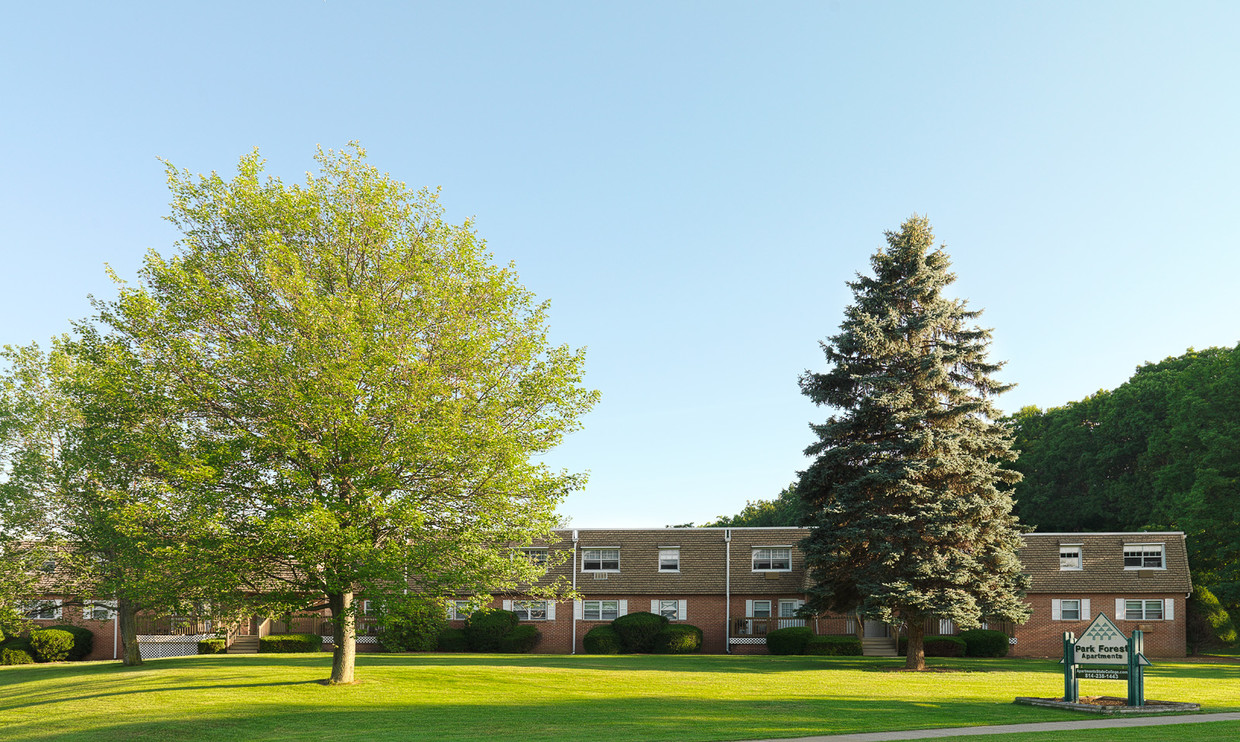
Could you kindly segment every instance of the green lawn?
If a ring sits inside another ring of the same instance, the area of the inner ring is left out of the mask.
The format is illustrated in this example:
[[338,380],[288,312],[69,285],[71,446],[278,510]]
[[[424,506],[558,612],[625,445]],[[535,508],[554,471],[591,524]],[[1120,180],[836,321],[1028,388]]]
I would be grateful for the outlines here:
[[[823,657],[444,655],[359,655],[357,685],[331,688],[317,682],[329,674],[328,654],[212,656],[150,661],[141,668],[126,669],[115,663],[80,663],[0,668],[0,740],[287,740],[315,738],[342,740],[586,740],[726,740],[792,737],[834,733],[1062,720],[1094,716],[1011,704],[1015,695],[1055,696],[1062,688],[1055,662],[1027,660],[929,660],[932,666],[953,672],[895,673],[903,660]],[[1159,664],[1147,673],[1149,698],[1200,702],[1210,711],[1240,711],[1240,662]],[[1240,724],[1206,724],[1161,729],[1160,738],[1207,740],[1212,729],[1229,729],[1220,739],[1240,736]],[[1082,693],[1123,695],[1123,682],[1083,681]],[[1139,739],[1112,734],[1091,739]]]

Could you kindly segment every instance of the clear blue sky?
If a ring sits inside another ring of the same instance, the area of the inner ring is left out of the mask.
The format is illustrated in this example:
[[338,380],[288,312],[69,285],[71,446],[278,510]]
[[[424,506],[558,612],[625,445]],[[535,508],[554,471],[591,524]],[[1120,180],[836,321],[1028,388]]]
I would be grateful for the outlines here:
[[798,394],[797,375],[824,366],[817,342],[836,332],[850,294],[844,284],[908,215],[928,214],[960,277],[955,287],[996,331],[991,357],[1009,361],[1002,378],[1020,384],[999,406],[1055,406],[1122,383],[1141,363],[1240,340],[1240,208],[1240,3],[1105,2],[521,3],[366,3],[309,1],[249,3],[11,3],[0,26],[0,344],[44,341],[90,311],[86,295],[113,296],[103,263],[133,279],[146,250],[172,251],[161,157],[196,172],[231,172],[241,154],[259,146],[272,173],[294,180],[313,166],[313,149],[360,140],[374,164],[413,186],[440,186],[451,219],[473,217],[499,261],[514,260],[525,284],[552,304],[553,339],[588,349],[588,381],[604,395],[582,430],[548,458],[554,465],[592,472],[590,484],[561,508],[579,526],[652,526],[710,519],[776,493],[806,465],[807,425],[828,415]]

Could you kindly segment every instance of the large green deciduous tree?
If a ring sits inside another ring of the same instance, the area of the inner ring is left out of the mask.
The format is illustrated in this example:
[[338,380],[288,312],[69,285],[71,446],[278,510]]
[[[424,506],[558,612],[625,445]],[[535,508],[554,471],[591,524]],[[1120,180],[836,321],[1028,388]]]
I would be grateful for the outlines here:
[[[187,603],[223,594],[223,581],[203,555],[192,553],[189,545],[204,547],[213,531],[210,512],[193,505],[193,474],[182,476],[188,425],[168,413],[176,409],[160,393],[157,377],[144,373],[116,337],[102,338],[88,325],[81,325],[78,339],[56,338],[47,354],[34,345],[2,351],[7,371],[0,377],[0,466],[6,473],[0,485],[0,530],[7,540],[5,566],[25,562],[27,578],[17,583],[28,598],[42,591],[65,595],[82,607],[105,602],[117,612],[126,665],[141,665],[136,626],[136,613],[185,611]],[[55,565],[32,582],[31,563]]]
[[929,616],[945,617],[968,629],[983,620],[1023,620],[1029,614],[1020,596],[1026,585],[1016,553],[1022,544],[1008,489],[1020,476],[1000,465],[1014,458],[1009,431],[993,422],[999,416],[991,401],[1009,387],[992,378],[1002,365],[987,361],[990,332],[971,324],[981,312],[968,310],[964,302],[944,297],[943,290],[954,281],[946,252],[935,247],[929,222],[916,215],[885,237],[888,244],[871,258],[873,274],[848,283],[855,296],[837,335],[822,344],[830,368],[824,373],[806,372],[801,379],[801,390],[816,403],[836,409],[825,423],[811,426],[819,440],[805,450],[815,461],[800,476],[798,490],[805,503],[810,534],[802,543],[813,584],[809,592],[811,609],[842,611],[855,609],[865,618],[905,624],[908,635],[908,668],[924,669],[923,626]]
[[126,285],[100,318],[131,343],[143,363],[168,382],[184,416],[214,444],[202,461],[216,476],[204,485],[227,512],[228,541],[219,563],[243,576],[250,592],[286,606],[327,600],[335,622],[332,683],[354,680],[356,592],[378,599],[408,589],[411,579],[421,595],[434,600],[459,592],[486,593],[536,581],[542,568],[511,556],[509,547],[551,533],[556,505],[583,477],[539,464],[537,458],[573,430],[598,395],[582,386],[583,351],[552,345],[547,340],[547,306],[522,287],[512,267],[496,267],[469,223],[449,224],[433,192],[413,191],[367,164],[362,149],[319,152],[320,171],[295,186],[264,176],[258,153],[243,158],[232,180],[168,169],[173,200],[170,220],[184,234],[175,257],[148,254],[140,286]]

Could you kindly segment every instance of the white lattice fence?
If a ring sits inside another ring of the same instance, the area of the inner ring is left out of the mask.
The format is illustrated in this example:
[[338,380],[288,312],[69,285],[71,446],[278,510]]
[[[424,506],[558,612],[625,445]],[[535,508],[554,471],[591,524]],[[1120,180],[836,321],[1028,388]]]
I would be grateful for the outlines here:
[[204,639],[215,638],[215,634],[196,634],[192,635],[138,635],[139,652],[142,660],[196,655],[198,642]]

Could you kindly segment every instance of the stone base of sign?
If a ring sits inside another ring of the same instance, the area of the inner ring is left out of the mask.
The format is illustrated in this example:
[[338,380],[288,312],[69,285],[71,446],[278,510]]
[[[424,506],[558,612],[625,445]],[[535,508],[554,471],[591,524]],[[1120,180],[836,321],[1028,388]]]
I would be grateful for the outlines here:
[[1201,710],[1200,704],[1193,703],[1149,700],[1142,706],[1128,706],[1126,698],[1102,696],[1101,697],[1083,698],[1081,703],[1066,702],[1059,698],[1016,697],[1014,702],[1018,704],[1066,709],[1101,714],[1159,714],[1196,712]]

